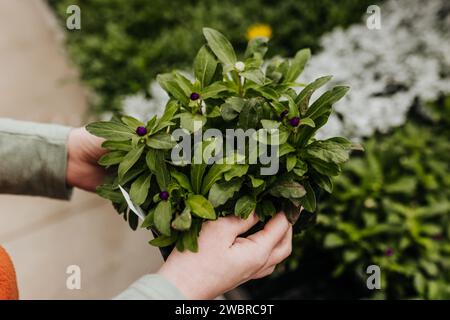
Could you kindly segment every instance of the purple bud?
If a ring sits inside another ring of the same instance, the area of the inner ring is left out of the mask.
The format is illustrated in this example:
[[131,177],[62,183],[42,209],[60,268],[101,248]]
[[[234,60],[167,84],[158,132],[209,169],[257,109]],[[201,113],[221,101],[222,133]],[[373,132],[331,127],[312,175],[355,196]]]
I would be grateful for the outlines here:
[[389,257],[393,255],[394,252],[392,248],[387,248],[384,253],[385,255],[385,256]]
[[288,110],[285,110],[280,113],[280,118],[284,118],[289,112]]
[[139,126],[136,130],[137,135],[140,136],[145,136],[147,133],[147,129],[145,127],[141,126]]
[[297,127],[300,123],[300,118],[298,117],[294,117],[289,120],[289,124],[294,127]]
[[159,193],[159,195],[160,199],[165,201],[168,200],[169,196],[169,193],[167,191],[163,191]]
[[190,95],[190,99],[193,101],[195,101],[199,99],[200,98],[200,94],[195,92],[194,92]]

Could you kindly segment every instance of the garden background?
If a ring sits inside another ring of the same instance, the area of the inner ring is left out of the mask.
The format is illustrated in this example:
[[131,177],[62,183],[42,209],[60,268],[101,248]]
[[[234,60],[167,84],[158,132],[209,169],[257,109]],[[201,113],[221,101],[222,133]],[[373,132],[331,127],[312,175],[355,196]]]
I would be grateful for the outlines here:
[[[154,81],[156,74],[176,68],[191,73],[188,66],[201,43],[201,28],[205,26],[216,28],[228,36],[239,51],[243,52],[247,39],[259,35],[271,37],[270,55],[292,56],[299,48],[310,47],[314,56],[299,80],[306,82],[330,73],[335,76],[331,85],[344,83],[352,86],[349,95],[335,106],[336,114],[320,133],[323,137],[339,134],[363,143],[367,151],[354,155],[339,178],[334,181],[334,194],[321,198],[316,218],[317,224],[296,238],[294,253],[273,277],[245,285],[235,296],[253,298],[428,298],[435,299],[450,298],[450,176],[449,172],[450,144],[450,80],[450,2],[443,0],[420,1],[415,0],[357,1],[248,0],[244,2],[233,0],[210,1],[114,0],[50,0],[46,2],[21,0],[5,6],[12,12],[22,6],[22,11],[30,10],[30,3],[34,3],[49,15],[52,9],[60,24],[49,27],[55,60],[41,54],[46,69],[33,70],[39,85],[52,67],[56,70],[49,86],[37,90],[41,99],[32,98],[12,102],[24,106],[32,101],[35,109],[24,116],[12,111],[6,114],[20,118],[78,124],[92,117],[104,118],[121,111],[144,119],[155,113],[160,113],[167,97]],[[92,261],[115,260],[96,272],[86,257],[84,267],[90,275],[88,289],[76,295],[65,293],[58,297],[103,297],[116,291],[136,274],[154,270],[161,261],[157,251],[146,245],[146,234],[133,234],[106,203],[81,192],[70,204],[61,204],[64,208],[83,203],[76,211],[100,210],[96,216],[80,212],[85,218],[80,226],[88,244],[68,239],[78,255],[89,252]],[[19,261],[19,280],[26,297],[54,297],[56,285],[48,284],[45,295],[26,289],[34,286],[36,271],[20,267],[22,247],[6,246]],[[66,9],[72,3],[81,7],[81,30],[65,31]],[[368,290],[366,268],[372,264],[380,265],[382,275],[382,290]],[[371,30],[366,24],[368,6],[374,4],[381,7],[381,29]],[[59,54],[56,34],[63,35],[68,55]],[[39,255],[50,257],[63,247],[49,249],[43,245]],[[114,288],[95,280],[95,275],[103,279],[106,275],[116,283]],[[22,60],[31,62],[39,53],[31,53]],[[67,114],[71,119],[52,118],[55,114]],[[58,241],[56,236],[45,234],[46,241]],[[1,48],[14,46],[13,36]],[[54,20],[41,17],[37,25]],[[19,96],[31,96],[30,91],[24,89]],[[108,224],[108,232],[104,229],[94,227]],[[102,247],[109,237],[115,241]],[[73,62],[73,68],[67,67],[67,59]],[[33,33],[22,35],[29,41]],[[59,94],[66,97],[49,99]],[[49,274],[47,282],[55,281]],[[9,26],[10,34],[17,29]],[[112,253],[116,259],[106,259]],[[54,107],[63,102],[65,107]]]

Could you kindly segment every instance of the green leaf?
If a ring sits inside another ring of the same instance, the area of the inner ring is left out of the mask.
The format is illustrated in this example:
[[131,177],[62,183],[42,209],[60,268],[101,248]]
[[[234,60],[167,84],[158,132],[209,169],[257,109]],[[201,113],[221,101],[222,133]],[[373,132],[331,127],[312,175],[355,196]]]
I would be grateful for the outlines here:
[[215,182],[222,178],[223,173],[224,173],[231,169],[234,166],[227,164],[219,164],[215,163],[208,171],[208,172],[203,180],[202,186],[201,189],[201,194],[206,195],[212,186]]
[[174,76],[174,80],[178,86],[182,89],[186,97],[190,97],[191,93],[194,91],[194,87],[190,80],[188,79],[183,75],[179,72],[176,71],[172,73]]
[[146,156],[146,161],[147,165],[152,173],[156,175],[157,182],[161,190],[166,191],[168,186],[170,182],[170,172],[169,172],[166,164],[165,159],[164,151],[155,149],[149,149]]
[[276,213],[276,209],[272,201],[266,200],[262,200],[264,201],[259,202],[256,207],[256,212],[258,215],[259,216],[264,218],[267,217],[271,217],[275,215]]
[[145,171],[145,168],[140,166],[136,166],[138,167],[134,167],[128,171],[120,181],[119,180],[117,176],[116,179],[115,178],[113,185],[116,189],[119,188],[119,184],[124,185],[131,181],[132,181],[137,177],[143,172]]
[[211,53],[209,49],[204,45],[199,51],[195,59],[194,64],[194,70],[195,76],[200,82],[201,88],[208,86],[211,82],[211,81],[214,76],[217,66],[217,62],[215,58]]
[[204,162],[200,164],[192,164],[191,167],[191,180],[192,186],[194,193],[200,193],[203,179],[203,176],[207,166]]
[[139,217],[130,209],[128,213],[128,222],[130,227],[134,232],[137,228],[139,223]]
[[151,131],[151,134],[157,133],[159,131],[172,124],[171,120],[172,120],[175,114],[178,110],[180,106],[179,107],[179,103],[175,100],[170,100],[167,104],[164,112],[160,119],[158,120],[157,121],[156,127]]
[[297,157],[297,161],[295,166],[293,170],[293,171],[297,176],[301,177],[308,171],[308,167],[307,163],[302,160],[298,158]]
[[170,228],[170,224],[172,217],[172,212],[171,205],[170,201],[160,201],[157,205],[154,214],[154,222],[155,226],[159,232],[161,232],[163,235],[170,236],[171,232]]
[[182,213],[175,218],[172,223],[172,228],[176,230],[183,231],[187,230],[191,227],[192,219],[190,212],[190,208],[186,207],[182,212]]
[[249,179],[250,177],[251,183],[253,188],[257,188],[261,186],[265,181],[262,179],[256,178],[252,175],[248,175]]
[[305,117],[307,118],[302,118],[300,122],[300,126],[304,125],[314,128],[315,126],[315,125],[314,121],[310,118]]
[[296,155],[292,154],[286,157],[286,167],[288,172],[289,172],[295,167],[297,162],[297,158]]
[[174,79],[174,76],[171,74],[162,74],[157,76],[157,80],[160,85],[168,94],[172,96],[179,101],[184,105],[188,105],[190,100],[186,93],[184,91]]
[[314,174],[312,177],[315,183],[318,185],[327,192],[330,193],[332,193],[333,187],[333,183],[330,177],[325,175],[317,174],[319,173],[314,173]]
[[193,191],[189,178],[184,174],[178,171],[174,170],[172,170],[171,173],[171,175],[180,185],[182,187],[190,192],[194,192]]
[[144,123],[130,116],[129,116],[126,115],[121,117],[121,121],[133,130],[136,130],[136,128],[141,126],[145,126]]
[[322,160],[326,162],[332,162],[340,164],[346,162],[349,158],[350,144],[344,144],[338,141],[331,139],[327,139],[329,140],[316,141],[308,145],[306,149],[306,154],[307,158],[316,158]]
[[342,98],[348,92],[349,88],[348,86],[335,86],[332,90],[328,91],[323,94],[310,106],[305,115],[315,121],[318,117],[329,112],[331,110],[331,106],[336,102]]
[[334,248],[339,247],[345,244],[345,242],[338,234],[334,233],[330,233],[328,234],[327,234],[324,240],[324,247],[327,248]]
[[155,208],[150,209],[150,211],[149,211],[141,225],[141,228],[145,228],[154,227],[154,217],[155,209],[157,208],[153,207]]
[[217,31],[213,29],[209,28],[203,28],[203,33],[207,41],[208,45],[213,52],[222,63],[226,65],[234,65],[236,62],[236,55],[233,48],[231,44],[224,35]]
[[212,220],[216,218],[216,214],[212,205],[206,198],[201,195],[190,195],[186,201],[186,205],[190,208],[192,213],[198,217],[205,219],[207,219]]
[[246,130],[252,128],[256,128],[259,124],[262,117],[262,104],[265,101],[258,98],[253,98],[246,101],[240,114],[238,122],[238,127]]
[[111,141],[107,140],[102,143],[102,147],[111,151],[130,151],[132,148],[131,143],[130,145],[129,141]]
[[304,181],[304,186],[306,190],[306,195],[301,199],[301,203],[305,210],[309,211],[310,212],[314,212],[316,208],[316,199],[314,191],[309,183],[309,182]]
[[194,223],[194,220],[193,223],[190,229],[182,233],[181,238],[181,243],[177,241],[177,249],[181,251],[183,251],[186,249],[193,252],[197,252],[198,250],[198,238],[200,231],[201,227],[201,223]]
[[211,188],[209,192],[208,198],[209,202],[214,206],[212,207],[217,207],[226,203],[229,199],[233,197],[234,193],[238,191],[242,185],[242,181],[239,179],[235,179],[231,181],[218,182],[214,184]]
[[300,75],[303,71],[305,66],[309,59],[310,59],[311,55],[310,49],[301,49],[303,50],[298,51],[296,55],[293,60],[292,60],[288,71],[285,77],[284,83],[285,82],[295,82]]
[[263,128],[268,130],[273,129],[278,129],[280,125],[280,122],[273,120],[269,120],[263,119],[262,121],[261,119],[261,124],[263,127]]
[[269,100],[273,100],[277,101],[280,97],[280,94],[274,89],[273,88],[266,85],[267,86],[260,87],[262,86],[254,86],[250,88],[260,93],[264,98],[265,98]]
[[219,93],[229,90],[227,89],[229,88],[220,82],[216,82],[204,88],[201,92],[201,98],[204,100],[211,98],[215,98]]
[[281,158],[283,156],[292,152],[294,152],[297,150],[294,147],[287,143],[283,143],[285,144],[281,144],[278,150],[278,157]]
[[152,173],[156,173],[157,169],[157,164],[158,166],[157,159],[157,154],[156,150],[151,149],[149,150],[148,151],[146,157],[146,163],[148,167]]
[[166,247],[171,245],[176,242],[177,238],[177,235],[175,234],[170,235],[172,236],[161,235],[154,239],[150,241],[149,242],[150,245],[158,247]]
[[114,189],[113,185],[105,184],[101,185],[96,188],[96,193],[100,196],[111,201],[115,203],[120,203],[125,202],[125,200],[122,194],[119,190]]
[[300,184],[299,183],[289,179],[282,179],[274,185],[269,191],[270,194],[276,197],[281,197],[291,199],[299,198],[303,197],[306,193],[306,191],[304,187]]
[[303,116],[306,112],[309,105],[309,102],[312,95],[316,90],[324,85],[331,80],[332,76],[326,76],[317,79],[311,83],[306,86],[299,94],[296,98],[295,102],[299,109]]
[[[195,129],[199,130],[203,127],[207,120],[205,116],[197,114],[193,114],[186,112],[185,113],[181,113],[179,116],[180,120],[180,127],[187,130],[191,133],[193,133]],[[194,126],[194,122],[197,122],[201,125],[197,128],[194,127]]]
[[171,149],[176,145],[176,141],[173,140],[171,134],[164,132],[160,132],[150,136],[147,140],[147,145],[152,148],[157,149]]
[[[321,174],[323,175],[330,176],[336,176],[340,174],[341,170],[339,166],[337,164],[333,163],[329,163],[324,161],[317,158],[313,158],[308,160],[310,165],[317,171]],[[295,173],[295,168],[294,171]]]
[[[158,120],[156,115],[152,116],[147,122],[146,127],[149,131],[150,133],[151,134],[155,132],[155,128],[157,124],[157,120]],[[176,101],[174,102],[178,103],[176,100],[172,99],[168,101]],[[167,106],[166,107],[167,109]]]
[[133,149],[127,153],[120,164],[118,169],[118,173],[119,181],[123,181],[122,180],[127,171],[131,169],[134,164],[138,161],[144,149],[144,146],[139,146],[141,147]]
[[127,153],[128,152],[122,151],[112,151],[105,154],[98,160],[98,164],[102,165],[103,166],[109,166],[119,164]]
[[125,125],[120,123],[108,121],[102,121],[96,122],[90,124],[86,126],[86,130],[90,133],[96,136],[104,138],[111,141],[124,141],[132,139],[135,135],[135,132]]
[[149,175],[142,175],[137,179],[135,180],[131,186],[130,193],[130,197],[134,204],[135,204],[139,206],[144,203],[147,197],[150,185],[152,174],[147,174]]
[[224,177],[226,181],[229,181],[235,177],[241,177],[246,174],[249,168],[249,165],[245,164],[234,164],[236,165],[232,165],[230,169],[225,172]]
[[240,217],[243,219],[247,219],[250,214],[255,210],[256,206],[256,201],[254,197],[249,195],[246,195],[238,199],[235,205],[235,215]]
[[248,80],[252,81],[261,86],[263,86],[265,82],[265,76],[263,72],[259,69],[255,69],[251,70],[248,70],[240,73],[241,76]]
[[221,115],[225,121],[230,121],[237,117],[242,110],[245,103],[246,102],[242,99],[237,97],[231,97],[227,99],[226,99],[225,103],[221,105],[220,109]]

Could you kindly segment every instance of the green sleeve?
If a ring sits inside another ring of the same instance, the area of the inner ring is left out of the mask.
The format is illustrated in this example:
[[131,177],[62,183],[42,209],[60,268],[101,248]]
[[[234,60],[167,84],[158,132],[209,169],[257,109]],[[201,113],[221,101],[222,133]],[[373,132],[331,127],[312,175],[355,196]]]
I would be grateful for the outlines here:
[[0,193],[43,196],[61,199],[70,199],[72,189],[66,185],[67,152],[66,145],[71,128],[62,126],[19,121],[0,118]]
[[118,300],[184,300],[185,298],[181,292],[172,284],[162,276],[155,274],[150,275],[146,275],[141,278],[135,282],[127,289],[118,295],[115,299]]

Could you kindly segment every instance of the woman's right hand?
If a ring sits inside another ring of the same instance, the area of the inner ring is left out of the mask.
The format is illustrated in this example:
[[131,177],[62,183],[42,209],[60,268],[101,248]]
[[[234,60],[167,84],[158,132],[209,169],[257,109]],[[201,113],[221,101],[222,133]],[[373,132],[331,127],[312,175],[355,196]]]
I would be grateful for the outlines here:
[[187,251],[181,252],[175,249],[161,268],[158,273],[164,277],[174,285],[189,299],[212,299],[224,293],[249,280],[265,277],[273,272],[276,265],[290,255],[292,248],[292,226],[288,221],[284,213],[279,213],[265,224],[264,229],[246,237],[239,237],[258,222],[257,216],[253,213],[246,221],[234,216],[222,217],[217,220],[204,223],[198,240],[199,248],[197,253]]

